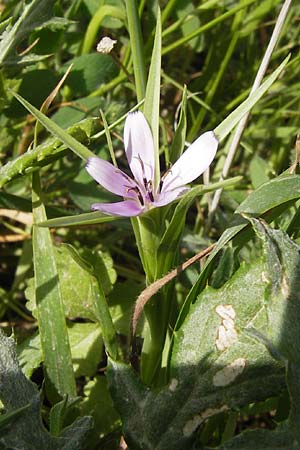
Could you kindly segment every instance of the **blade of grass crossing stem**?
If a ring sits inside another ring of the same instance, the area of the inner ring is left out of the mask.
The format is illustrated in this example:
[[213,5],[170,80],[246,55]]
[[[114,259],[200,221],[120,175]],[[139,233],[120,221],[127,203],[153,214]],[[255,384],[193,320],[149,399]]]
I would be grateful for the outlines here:
[[144,114],[151,128],[154,141],[155,155],[155,186],[158,186],[160,174],[159,157],[159,117],[160,95],[161,65],[161,17],[160,10],[158,7],[157,12],[157,21],[155,37],[150,66],[148,79],[147,83],[144,107]]
[[279,75],[282,71],[290,59],[290,55],[288,55],[276,70],[269,76],[265,82],[227,117],[224,121],[216,127],[214,131],[218,139],[221,141],[226,137],[245,114],[255,105],[274,82]]
[[[35,283],[35,296],[39,329],[44,364],[46,387],[49,396],[51,400],[57,400],[59,396],[63,397],[67,394],[71,398],[76,396],[76,388],[65,316],[61,295],[60,287],[53,246],[49,229],[34,226],[32,239],[33,245],[33,256]],[[37,172],[32,175],[32,198],[34,223],[47,220],[44,206],[41,199],[41,192],[39,175]]]
[[81,158],[85,160],[94,155],[90,150],[71,136],[54,122],[41,112],[32,105],[26,100],[18,94],[11,91],[11,92],[16,98],[36,119],[53,135],[59,139],[71,150]]

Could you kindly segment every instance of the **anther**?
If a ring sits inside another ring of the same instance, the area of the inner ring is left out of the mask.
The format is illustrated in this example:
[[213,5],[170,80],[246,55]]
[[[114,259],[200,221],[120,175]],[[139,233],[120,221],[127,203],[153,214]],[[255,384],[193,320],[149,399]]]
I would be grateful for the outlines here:
[[142,206],[144,206],[144,200],[142,195],[138,187],[136,186],[134,187],[127,187],[127,192],[134,191],[136,193],[139,200]]
[[160,180],[158,189],[158,193],[160,193],[164,182],[164,180],[168,174],[169,173],[171,172],[171,167],[165,171]]

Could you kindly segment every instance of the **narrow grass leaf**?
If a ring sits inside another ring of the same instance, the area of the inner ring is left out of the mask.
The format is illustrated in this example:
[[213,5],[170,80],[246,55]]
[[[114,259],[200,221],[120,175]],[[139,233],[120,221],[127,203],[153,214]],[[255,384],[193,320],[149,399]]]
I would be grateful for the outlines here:
[[88,157],[94,156],[94,154],[86,147],[71,136],[64,130],[56,124],[51,120],[17,93],[13,92],[12,93],[17,99],[37,120],[52,134],[62,141],[67,147],[84,160],[87,160]]
[[117,220],[124,219],[120,216],[114,216],[106,215],[100,212],[93,212],[89,213],[85,213],[76,215],[65,216],[47,220],[42,220],[36,224],[40,227],[66,227],[73,226],[88,225],[97,224],[115,221]]
[[158,7],[157,12],[157,21],[156,30],[149,73],[146,90],[144,108],[144,114],[151,128],[154,141],[155,155],[155,184],[157,187],[159,180],[160,167],[159,164],[159,115],[160,97],[161,63],[161,17],[160,10]]
[[221,142],[231,131],[237,124],[246,113],[254,106],[275,81],[282,71],[290,59],[290,55],[288,55],[276,70],[267,79],[263,84],[240,105],[220,124],[216,127],[214,131],[218,138]]
[[[34,224],[32,237],[33,243],[33,256],[35,283],[35,296],[39,328],[45,371],[46,387],[51,399],[56,399],[60,396],[69,395],[71,398],[76,396],[76,389],[66,323],[61,294],[60,285],[50,233],[48,229],[39,227]],[[39,174],[34,173],[32,187],[33,214],[35,223],[46,220],[46,215],[44,206],[41,199],[41,194]]]

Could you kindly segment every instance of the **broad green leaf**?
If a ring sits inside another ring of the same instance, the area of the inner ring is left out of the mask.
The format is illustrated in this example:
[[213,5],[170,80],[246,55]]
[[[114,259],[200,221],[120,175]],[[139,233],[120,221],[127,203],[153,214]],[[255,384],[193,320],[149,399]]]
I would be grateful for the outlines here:
[[290,59],[290,54],[271,75],[267,79],[260,87],[256,90],[241,104],[224,120],[216,127],[214,131],[219,140],[222,141],[226,137],[242,118],[259,100],[270,87],[276,79],[280,74]]
[[249,430],[242,433],[218,448],[220,450],[292,450],[296,450],[299,448],[295,442],[286,422],[284,422],[278,426],[275,430],[261,429]]
[[[277,395],[286,389],[285,371],[287,359],[299,365],[299,326],[300,320],[298,275],[300,258],[300,248],[282,231],[269,229],[265,223],[252,219],[258,237],[263,241],[262,257],[257,259],[251,264],[242,264],[232,278],[219,289],[208,288],[199,295],[197,302],[193,304],[180,330],[175,334],[171,363],[170,380],[168,386],[159,390],[151,390],[142,385],[130,366],[110,360],[108,375],[113,398],[122,418],[126,441],[132,450],[162,449],[183,450],[191,448],[195,439],[195,431],[211,417]],[[294,386],[298,384],[297,371],[293,374],[288,370]],[[295,397],[295,417],[298,413],[298,388]],[[225,444],[221,449],[241,448]],[[294,391],[289,388],[292,406]]]
[[[70,87],[77,96],[88,96],[102,85],[106,84],[112,80],[118,73],[117,66],[114,60],[108,55],[104,55],[95,52],[79,56],[69,60],[61,69],[61,74],[65,73],[70,64],[73,64],[72,70],[65,82],[66,85]],[[100,113],[98,108],[97,115]],[[104,98],[100,101],[103,103]]]
[[[18,415],[17,419],[3,428],[1,431],[0,442],[0,447],[5,449],[10,448],[14,449],[21,448],[28,450],[35,450],[38,448],[45,450],[53,450],[54,448],[60,450],[80,450],[85,441],[87,432],[91,429],[91,417],[83,417],[78,419],[69,427],[63,430],[62,434],[58,437],[52,437],[44,427],[41,415],[41,397],[35,384],[26,378],[20,368],[17,360],[14,340],[4,335],[0,329],[0,399],[4,405],[7,415],[2,416],[3,421],[14,415]],[[20,409],[24,409],[23,414]]]
[[43,357],[41,351],[40,337],[38,334],[34,334],[20,343],[17,347],[17,354],[19,363],[22,370],[26,377],[30,378],[32,375],[35,369],[39,367],[43,360]]
[[281,207],[288,207],[290,201],[300,198],[300,176],[296,175],[285,175],[276,178],[262,185],[250,194],[246,199],[237,209],[230,225],[222,234],[216,246],[208,258],[198,280],[189,293],[186,299],[177,322],[176,329],[180,326],[184,317],[188,310],[190,303],[194,301],[202,282],[206,280],[206,275],[210,265],[216,256],[223,247],[245,229],[248,225],[248,221],[238,214],[247,213],[256,217],[263,216],[266,220],[271,221],[277,217],[276,208]]
[[90,276],[89,283],[91,292],[92,310],[96,320],[100,325],[102,332],[103,339],[107,352],[115,358],[117,357],[117,351],[116,334],[112,318],[109,309],[105,293],[105,289],[111,289],[111,281],[116,281],[116,275],[111,263],[110,269],[108,260],[112,263],[110,257],[106,256],[106,262],[101,258],[101,254],[88,255],[88,260],[80,255],[73,247],[69,246],[66,247],[76,262],[78,267],[82,268]]
[[17,409],[10,413],[1,414],[0,417],[0,430],[5,427],[13,425],[15,421],[21,415],[28,409],[30,408],[30,404],[29,404]]
[[117,282],[109,296],[109,304],[111,313],[115,327],[117,333],[121,334],[125,336],[130,336],[130,331],[132,315],[134,303],[144,286],[140,283],[138,283],[131,279],[124,282]]
[[101,362],[103,350],[103,342],[101,336],[101,330],[98,324],[90,323],[74,323],[68,326],[68,331],[72,356],[74,371],[76,377],[86,376],[88,377],[93,376],[96,372],[98,364]]
[[160,170],[159,159],[159,119],[160,97],[161,61],[161,18],[160,9],[157,7],[157,17],[156,30],[150,66],[145,95],[144,114],[151,128],[154,142],[155,160],[155,186],[158,186]]
[[[87,383],[84,388],[84,399],[81,405],[82,414],[90,414],[92,412],[94,423],[94,428],[91,434],[90,434],[88,442],[92,440],[98,444],[100,438],[107,435],[107,434],[120,427],[120,418],[113,404],[107,384],[107,380],[105,376],[96,376]],[[90,448],[93,448],[92,444]]]
[[[94,305],[95,299],[93,288],[93,271],[96,271],[101,278],[101,282],[104,293],[108,295],[112,289],[112,287],[116,280],[116,272],[113,266],[113,261],[109,254],[99,251],[91,251],[87,249],[83,249],[80,255],[73,246],[65,244],[55,249],[55,258],[59,279],[65,314],[69,319],[79,318],[97,321],[97,316]],[[29,282],[26,291],[26,297],[29,301],[26,307],[31,310],[32,314],[36,317],[36,309],[34,301],[34,293],[32,287],[32,283]]]
[[[74,372],[76,377],[85,376],[93,376],[96,372],[97,366],[101,360],[103,347],[103,343],[101,337],[101,330],[98,324],[86,322],[88,323],[68,323],[68,333],[72,358]],[[29,377],[33,374],[34,370],[38,368],[43,361],[39,335],[35,334],[22,342],[17,348],[17,352],[20,365],[24,374]]]
[[[34,224],[32,237],[33,247],[34,281],[35,300],[45,373],[46,383],[50,397],[54,398],[58,395],[64,397],[67,393],[71,398],[76,396],[76,389],[71,357],[70,349],[61,294],[61,288],[55,258],[55,254],[49,229],[39,227]],[[35,223],[46,219],[45,209],[41,199],[41,191],[39,178],[39,174],[34,174],[33,177],[32,187],[33,215]]]
[[88,157],[94,156],[94,154],[86,147],[57,125],[50,119],[37,109],[28,102],[18,94],[14,92],[13,94],[20,102],[40,123],[50,132],[59,139],[70,149],[81,158],[86,161]]
[[93,293],[93,275],[80,265],[76,255],[80,258],[84,258],[84,261],[90,266],[92,271],[95,270],[101,279],[102,288],[106,295],[111,291],[112,287],[116,280],[116,273],[113,267],[113,262],[109,254],[98,251],[91,251],[84,249],[80,256],[74,247],[67,245],[63,245],[58,248],[56,254],[56,258],[59,276],[61,281],[61,287],[64,306],[67,317],[74,318],[79,317],[96,321],[96,314],[94,308],[94,303],[95,299]]

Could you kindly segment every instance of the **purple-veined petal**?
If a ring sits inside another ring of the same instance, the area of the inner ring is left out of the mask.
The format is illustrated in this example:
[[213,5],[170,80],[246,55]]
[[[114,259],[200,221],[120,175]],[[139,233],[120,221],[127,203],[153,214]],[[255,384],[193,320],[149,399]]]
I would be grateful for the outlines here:
[[111,203],[98,203],[92,204],[92,210],[99,210],[104,213],[117,216],[132,217],[136,216],[142,213],[144,208],[133,200],[124,200],[126,201]]
[[102,186],[109,191],[115,194],[125,197],[132,197],[136,198],[136,194],[135,189],[137,185],[130,177],[107,161],[101,159],[97,157],[92,157],[88,159],[86,167],[87,172]]
[[213,131],[208,131],[195,140],[174,164],[163,180],[162,192],[165,192],[189,183],[197,178],[209,167],[215,156],[218,146],[218,141]]
[[156,201],[152,202],[154,206],[159,207],[166,205],[170,203],[176,199],[189,190],[189,188],[178,187],[176,189],[160,193]]
[[130,113],[127,116],[124,127],[124,145],[127,158],[129,165],[134,177],[141,186],[144,185],[143,180],[144,178],[149,181],[154,179],[154,146],[152,134],[149,126],[142,112],[139,111]]

